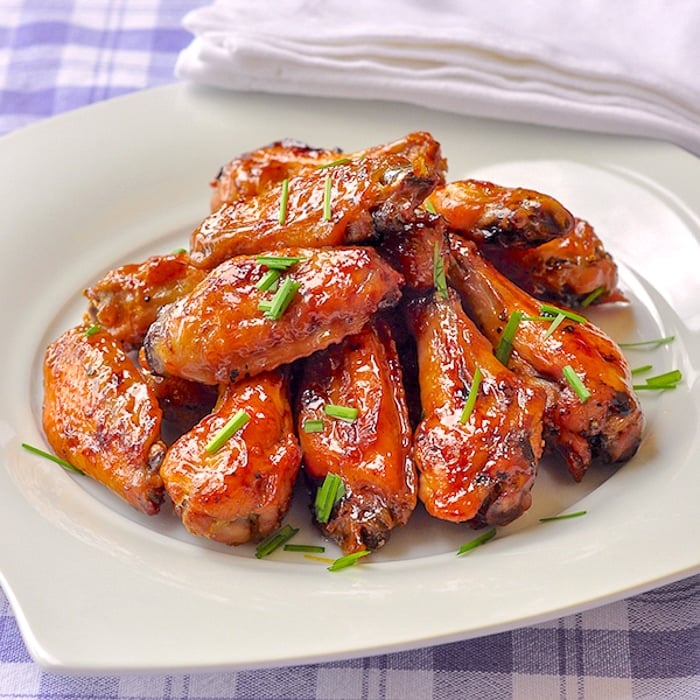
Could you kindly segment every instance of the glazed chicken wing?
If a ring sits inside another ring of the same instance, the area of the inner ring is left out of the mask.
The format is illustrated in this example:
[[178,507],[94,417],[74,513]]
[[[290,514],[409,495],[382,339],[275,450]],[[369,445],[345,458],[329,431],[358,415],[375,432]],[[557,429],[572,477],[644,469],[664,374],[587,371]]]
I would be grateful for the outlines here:
[[128,350],[139,348],[148,328],[155,319],[159,308],[173,301],[189,291],[204,278],[206,272],[191,265],[185,252],[160,256],[154,256],[140,264],[128,264],[110,271],[106,276],[83,292],[90,302],[89,318],[107,330],[124,344]]
[[255,196],[225,204],[207,217],[191,235],[190,254],[193,265],[210,269],[232,256],[258,253],[288,246],[320,247],[367,242],[376,237],[377,228],[390,228],[411,220],[414,211],[439,181],[441,174],[435,169],[423,168],[421,175],[416,175],[414,165],[404,157],[392,154],[382,154],[377,156],[341,162],[331,167],[305,172]]
[[340,160],[352,160],[389,154],[401,155],[414,164],[414,173],[421,178],[427,170],[438,172],[442,181],[446,165],[438,143],[429,132],[413,132],[393,142],[371,147],[361,152],[345,153],[338,149],[324,149],[314,148],[297,141],[286,139],[238,156],[225,165],[211,184],[214,189],[211,200],[211,212],[216,211],[223,204],[229,204],[237,200],[255,196],[291,177],[323,167]]
[[[531,507],[531,492],[543,446],[542,431],[545,396],[537,387],[507,369],[494,357],[491,344],[482,336],[463,310],[457,294],[450,289],[447,298],[435,293],[410,301],[407,306],[407,317],[417,341],[421,403],[424,415],[414,434],[414,457],[419,473],[419,497],[431,515],[445,520],[468,523],[476,529],[485,525],[506,525]],[[464,409],[471,391],[476,397],[471,411]]]
[[49,443],[57,455],[107,487],[135,508],[149,515],[157,513],[164,496],[163,485],[158,471],[165,452],[165,446],[160,438],[161,412],[155,397],[131,359],[125,354],[117,340],[106,331],[89,332],[86,325],[68,330],[47,348],[44,364],[44,398],[42,416],[44,430]]
[[485,243],[509,247],[533,246],[559,237],[570,231],[574,224],[574,216],[554,198],[538,192],[521,188],[510,188],[479,180],[462,180],[449,183],[436,189],[429,197],[436,212],[444,217],[451,229],[480,244]]
[[[506,323],[514,311],[523,312],[523,318],[512,340],[513,353],[509,365],[516,371],[542,378],[551,384],[550,399],[545,418],[546,439],[563,453],[573,478],[580,481],[594,457],[610,463],[628,460],[636,451],[641,439],[643,420],[640,404],[633,391],[629,366],[618,346],[599,329],[588,322],[579,322],[564,316],[555,328],[551,327],[556,315],[546,320],[537,320],[542,314],[541,304],[502,275],[479,254],[474,244],[452,235],[449,240],[454,262],[450,267],[450,280],[459,291],[470,313],[494,346],[499,343]],[[574,389],[577,377],[584,387],[583,397]]]
[[528,248],[507,247],[484,245],[480,249],[499,271],[529,293],[537,298],[575,307],[579,306],[593,293],[599,294],[591,300],[594,304],[624,301],[624,296],[618,288],[618,273],[617,266],[590,224],[584,220],[576,219],[575,226],[570,232],[543,244]]
[[[288,383],[284,371],[260,374],[256,378],[223,386],[215,410],[170,447],[160,469],[165,487],[186,529],[193,534],[227,544],[235,545],[263,538],[279,526],[290,505],[293,487],[301,462],[301,451],[294,433],[293,419],[288,394]],[[240,411],[248,417],[247,421],[216,450],[210,444]]]
[[[305,474],[312,485],[319,487],[328,473],[337,474],[344,483],[344,494],[333,509],[327,523],[318,523],[324,533],[336,541],[344,553],[376,549],[385,544],[394,528],[406,524],[415,507],[417,486],[415,470],[411,456],[411,432],[402,381],[402,372],[396,348],[387,325],[380,320],[365,326],[361,332],[345,338],[342,342],[312,356],[304,362],[297,404],[298,433],[302,447]],[[345,406],[358,410],[356,419],[347,421],[329,416],[323,411],[328,404]],[[318,433],[305,430],[306,421],[321,421],[323,428]]]
[[236,257],[224,263],[213,271],[189,294],[163,309],[147,334],[144,346],[149,365],[159,374],[174,375],[208,384],[217,384],[277,367],[308,355],[360,330],[376,310],[395,304],[400,296],[401,277],[371,248],[348,247],[320,249],[293,248],[276,251],[277,255],[300,260],[281,275],[278,291],[293,284],[291,301],[279,318],[270,317],[268,310],[261,310],[260,304],[270,303],[277,294],[258,288],[267,269],[253,256]]

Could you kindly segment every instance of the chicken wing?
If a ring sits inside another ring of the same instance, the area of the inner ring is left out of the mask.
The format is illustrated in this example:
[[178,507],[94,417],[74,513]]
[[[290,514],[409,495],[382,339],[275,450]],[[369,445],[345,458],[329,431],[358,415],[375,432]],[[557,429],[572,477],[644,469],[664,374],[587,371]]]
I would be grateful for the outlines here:
[[271,369],[308,355],[360,330],[376,310],[395,304],[400,296],[401,277],[372,248],[340,247],[323,249],[292,248],[276,251],[277,255],[300,260],[281,276],[278,292],[286,285],[299,285],[288,306],[278,319],[259,307],[277,296],[258,288],[266,269],[253,255],[232,258],[214,270],[189,294],[163,309],[148,331],[144,345],[148,363],[158,374],[178,376],[207,384],[216,384]]
[[44,395],[42,414],[43,427],[49,443],[57,455],[107,487],[135,508],[149,515],[157,513],[165,495],[158,469],[165,453],[165,444],[160,440],[161,412],[155,397],[131,359],[125,354],[117,340],[105,330],[89,331],[89,325],[69,329],[47,347],[43,373]]
[[[411,456],[412,438],[402,380],[402,371],[397,352],[387,324],[377,321],[365,326],[360,333],[345,338],[342,342],[312,356],[304,362],[297,403],[298,433],[303,451],[304,471],[310,483],[318,488],[328,473],[339,475],[344,485],[344,494],[333,509],[328,522],[318,524],[323,532],[337,542],[344,553],[377,549],[386,543],[393,529],[406,523],[415,508],[417,484],[415,470]],[[330,417],[323,411],[328,404],[350,407],[357,410],[357,417],[351,421]],[[307,421],[321,421],[323,428],[318,432],[307,432]]]
[[284,246],[319,247],[367,242],[377,237],[376,227],[386,228],[412,220],[414,209],[423,201],[440,179],[441,172],[425,167],[420,175],[416,175],[414,165],[404,157],[392,154],[381,154],[371,157],[340,162],[331,167],[304,172],[258,195],[226,204],[210,215],[195,229],[190,238],[190,257],[195,266],[210,269],[232,256],[258,253]]
[[528,248],[505,247],[486,245],[479,248],[499,271],[536,298],[555,302],[571,307],[577,307],[592,294],[597,293],[591,302],[595,304],[624,301],[625,297],[618,287],[618,271],[617,266],[590,224],[584,220],[576,219],[574,228],[570,232],[543,244]]
[[557,238],[572,230],[575,217],[553,197],[534,191],[521,188],[508,188],[489,182],[477,180],[462,180],[449,183],[436,189],[429,197],[436,212],[444,217],[451,229],[478,243],[488,243],[510,247],[532,246]]
[[[419,497],[431,515],[445,520],[468,523],[476,529],[485,525],[506,525],[531,506],[531,492],[543,447],[542,432],[545,397],[540,390],[502,365],[494,356],[491,344],[483,337],[463,310],[458,295],[450,289],[446,299],[436,292],[413,300],[407,304],[407,317],[417,341],[421,403],[424,415],[414,434],[414,457],[419,473]],[[471,392],[476,398],[471,410],[465,408]]]
[[[627,460],[636,452],[641,439],[643,420],[640,404],[633,391],[629,366],[620,349],[606,334],[589,322],[579,322],[566,316],[552,329],[556,315],[541,321],[542,304],[503,276],[479,254],[474,244],[457,236],[449,236],[453,262],[450,268],[450,280],[459,291],[469,312],[495,347],[500,341],[507,321],[514,311],[522,312],[523,317],[512,340],[511,366],[515,371],[540,377],[551,384],[550,400],[545,416],[545,439],[563,454],[573,477],[579,482],[595,457],[613,463]],[[582,383],[584,391],[576,392],[576,379]]]
[[284,180],[328,165],[339,160],[351,160],[388,154],[401,155],[414,164],[414,173],[421,178],[426,170],[439,172],[441,182],[447,167],[439,145],[429,132],[412,132],[393,142],[374,146],[362,151],[345,153],[339,149],[324,149],[314,148],[294,140],[286,139],[238,156],[225,165],[211,184],[214,189],[211,200],[211,212],[216,211],[223,204],[229,204],[237,200],[256,196]]
[[84,290],[84,294],[90,302],[89,318],[100,325],[121,341],[128,350],[139,348],[148,328],[155,319],[159,308],[173,301],[189,291],[204,278],[206,272],[191,265],[187,254],[183,252],[160,256],[154,256],[139,264],[128,264],[109,271],[107,275],[90,287]]
[[[227,544],[236,545],[263,538],[279,526],[290,505],[294,483],[301,463],[301,451],[294,433],[294,424],[288,394],[288,381],[283,371],[260,374],[256,378],[222,386],[221,393],[214,411],[170,447],[161,467],[161,474],[167,491],[186,529],[193,534]],[[211,443],[240,410],[249,419],[218,449],[213,449]]]

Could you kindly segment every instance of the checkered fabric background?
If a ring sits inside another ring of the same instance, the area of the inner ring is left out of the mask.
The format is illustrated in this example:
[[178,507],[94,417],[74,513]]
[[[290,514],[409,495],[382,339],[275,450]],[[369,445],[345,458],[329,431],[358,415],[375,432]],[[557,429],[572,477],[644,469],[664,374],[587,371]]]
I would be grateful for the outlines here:
[[[344,662],[290,668],[203,674],[118,675],[103,677],[60,676],[42,671],[29,657],[4,594],[0,590],[0,700],[40,698],[46,700],[237,699],[338,700],[342,698],[457,700],[580,698],[597,700],[629,698],[693,700],[700,698],[700,575],[619,602],[540,625],[459,643]],[[181,27],[182,15],[203,2],[177,0],[0,0],[0,135],[51,115],[136,90],[172,82],[175,58],[191,38]]]

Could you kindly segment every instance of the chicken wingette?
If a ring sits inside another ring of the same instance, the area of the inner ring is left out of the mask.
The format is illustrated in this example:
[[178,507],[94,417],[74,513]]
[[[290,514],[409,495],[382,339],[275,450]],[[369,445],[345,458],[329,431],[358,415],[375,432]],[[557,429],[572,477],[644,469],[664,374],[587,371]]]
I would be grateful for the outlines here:
[[[177,376],[207,384],[218,384],[271,369],[309,355],[360,330],[377,310],[395,304],[400,296],[401,276],[371,248],[338,247],[322,249],[288,248],[276,251],[274,257],[296,262],[279,275],[277,292],[261,290],[261,283],[269,271],[263,261],[255,256],[243,256],[230,259],[210,273],[193,291],[163,309],[147,333],[144,345],[148,365],[159,374]],[[272,307],[281,298],[288,304],[276,315]]]
[[477,250],[474,243],[452,234],[450,244],[453,261],[449,268],[450,280],[459,291],[470,314],[495,347],[500,343],[508,320],[514,312],[522,314],[522,319],[509,342],[513,349],[509,364],[514,371],[542,379],[549,384],[548,405],[545,416],[545,439],[562,453],[574,478],[579,482],[595,457],[610,463],[626,461],[635,453],[641,440],[643,425],[641,406],[633,390],[629,365],[617,344],[601,330],[581,317],[577,320],[566,313],[543,314],[542,304],[499,273]]
[[531,492],[543,446],[542,433],[545,396],[534,384],[519,377],[502,365],[494,356],[491,344],[480,333],[464,311],[458,296],[452,289],[444,296],[437,291],[410,301],[406,306],[407,319],[416,339],[418,358],[420,393],[423,416],[414,433],[414,457],[419,473],[419,497],[430,514],[438,518],[455,522],[465,522],[476,528],[488,525],[505,525],[524,513],[531,505]]
[[[294,432],[294,424],[288,394],[288,381],[284,370],[260,374],[252,379],[222,386],[220,395],[214,410],[170,447],[161,466],[161,474],[168,494],[186,529],[193,534],[231,545],[260,540],[276,529],[289,508],[294,484],[301,462],[301,451]],[[228,438],[224,432],[229,421],[233,421],[233,432]]]
[[135,508],[149,515],[157,513],[165,496],[159,470],[166,448],[161,439],[162,413],[153,391],[143,379],[137,367],[115,338],[105,330],[84,325],[70,329],[48,346],[45,355],[43,375],[44,395],[42,414],[43,426],[48,442],[58,456],[107,487]]
[[[379,319],[337,344],[313,355],[304,362],[299,383],[297,405],[298,434],[303,450],[304,473],[312,487],[319,488],[329,473],[342,478],[343,494],[326,517],[316,521],[323,532],[338,543],[344,553],[377,549],[385,544],[394,528],[406,524],[416,505],[417,480],[412,458],[412,437],[403,385],[401,364],[388,325]],[[341,406],[357,414],[345,419],[326,414],[327,406]]]

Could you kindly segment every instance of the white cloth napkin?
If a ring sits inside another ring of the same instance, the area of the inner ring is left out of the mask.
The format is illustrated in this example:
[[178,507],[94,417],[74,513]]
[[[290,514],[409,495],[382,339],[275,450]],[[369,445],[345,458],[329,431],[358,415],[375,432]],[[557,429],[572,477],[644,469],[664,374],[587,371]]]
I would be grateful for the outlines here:
[[178,58],[177,76],[223,88],[297,94],[403,101],[459,113],[588,130],[652,137],[670,141],[700,155],[700,2],[694,0],[582,0],[573,3],[554,0],[279,0],[269,3],[252,0],[219,0],[187,14],[183,23],[196,37]]

